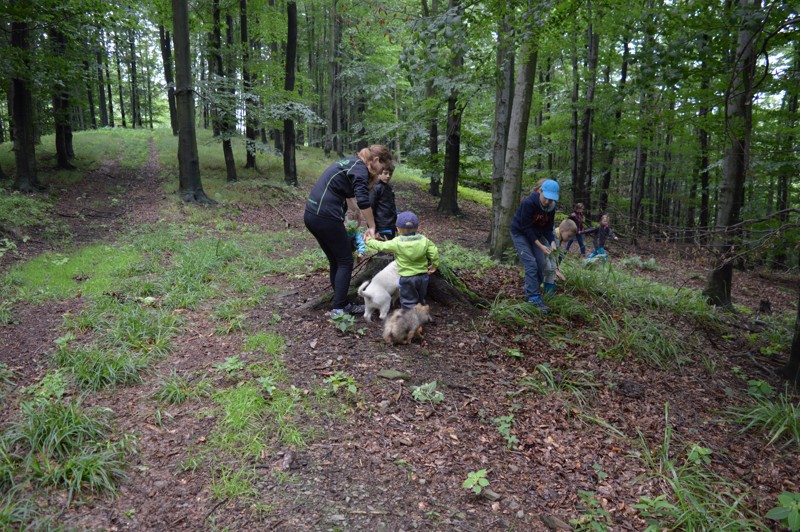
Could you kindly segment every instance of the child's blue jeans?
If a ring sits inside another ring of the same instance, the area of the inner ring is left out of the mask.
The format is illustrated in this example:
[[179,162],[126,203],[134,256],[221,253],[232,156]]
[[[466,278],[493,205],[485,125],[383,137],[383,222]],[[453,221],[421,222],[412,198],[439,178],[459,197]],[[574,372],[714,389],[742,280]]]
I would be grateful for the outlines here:
[[541,296],[539,288],[544,279],[544,273],[547,267],[547,257],[541,249],[532,242],[525,236],[512,231],[511,237],[518,255],[523,265],[525,273],[525,295],[527,300],[533,297]]
[[598,257],[602,258],[604,262],[606,258],[606,253],[604,248],[603,247],[599,247],[594,249],[592,253],[587,257],[587,259],[591,259],[597,256]]
[[583,235],[579,234],[579,235],[569,239],[566,245],[566,252],[568,252],[573,242],[577,240],[580,250],[582,256],[586,254],[586,248],[583,239]]

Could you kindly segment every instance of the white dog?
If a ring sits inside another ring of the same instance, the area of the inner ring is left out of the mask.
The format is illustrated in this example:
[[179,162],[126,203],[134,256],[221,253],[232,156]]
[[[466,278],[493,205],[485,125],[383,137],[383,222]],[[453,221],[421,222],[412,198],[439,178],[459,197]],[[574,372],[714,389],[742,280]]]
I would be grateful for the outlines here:
[[369,281],[365,281],[358,289],[358,295],[364,298],[365,304],[364,318],[370,322],[373,311],[378,310],[380,319],[385,319],[393,302],[399,298],[399,278],[398,267],[396,261],[392,261]]

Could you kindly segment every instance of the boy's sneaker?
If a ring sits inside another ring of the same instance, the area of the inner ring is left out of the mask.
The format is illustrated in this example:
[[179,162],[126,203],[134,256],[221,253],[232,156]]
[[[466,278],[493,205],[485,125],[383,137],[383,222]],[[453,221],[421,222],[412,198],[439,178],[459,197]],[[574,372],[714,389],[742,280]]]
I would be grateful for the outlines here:
[[549,309],[543,301],[541,296],[533,296],[528,298],[527,302],[531,304],[544,314],[549,314]]

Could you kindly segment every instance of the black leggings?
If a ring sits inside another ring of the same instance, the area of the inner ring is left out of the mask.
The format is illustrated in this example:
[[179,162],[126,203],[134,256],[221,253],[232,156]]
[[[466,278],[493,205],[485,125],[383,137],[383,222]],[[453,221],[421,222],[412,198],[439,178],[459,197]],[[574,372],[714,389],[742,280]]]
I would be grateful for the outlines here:
[[343,222],[327,218],[322,218],[305,210],[304,221],[307,228],[316,239],[328,259],[330,266],[330,281],[334,291],[333,304],[332,309],[343,309],[346,305],[353,265],[352,247]]

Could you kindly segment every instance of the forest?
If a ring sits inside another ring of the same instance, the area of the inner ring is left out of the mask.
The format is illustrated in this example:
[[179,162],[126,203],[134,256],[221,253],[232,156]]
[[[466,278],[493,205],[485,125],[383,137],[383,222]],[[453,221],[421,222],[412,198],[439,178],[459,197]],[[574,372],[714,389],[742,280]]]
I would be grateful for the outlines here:
[[[800,374],[800,113],[800,12],[788,1],[448,0],[325,0],[99,1],[7,0],[0,8],[0,94],[0,380],[0,528],[287,529],[800,530],[800,425],[796,387]],[[326,293],[326,261],[303,226],[302,207],[312,184],[328,164],[372,144],[389,146],[396,162],[398,206],[419,212],[423,231],[440,245],[444,265],[440,277],[454,292],[434,298],[434,320],[419,343],[392,348],[380,343],[380,323],[321,321],[316,301]],[[509,231],[517,206],[541,177],[560,182],[557,221],[581,202],[591,227],[606,213],[621,240],[610,245],[609,262],[595,267],[565,252],[564,281],[545,319],[521,303],[522,282]]]

